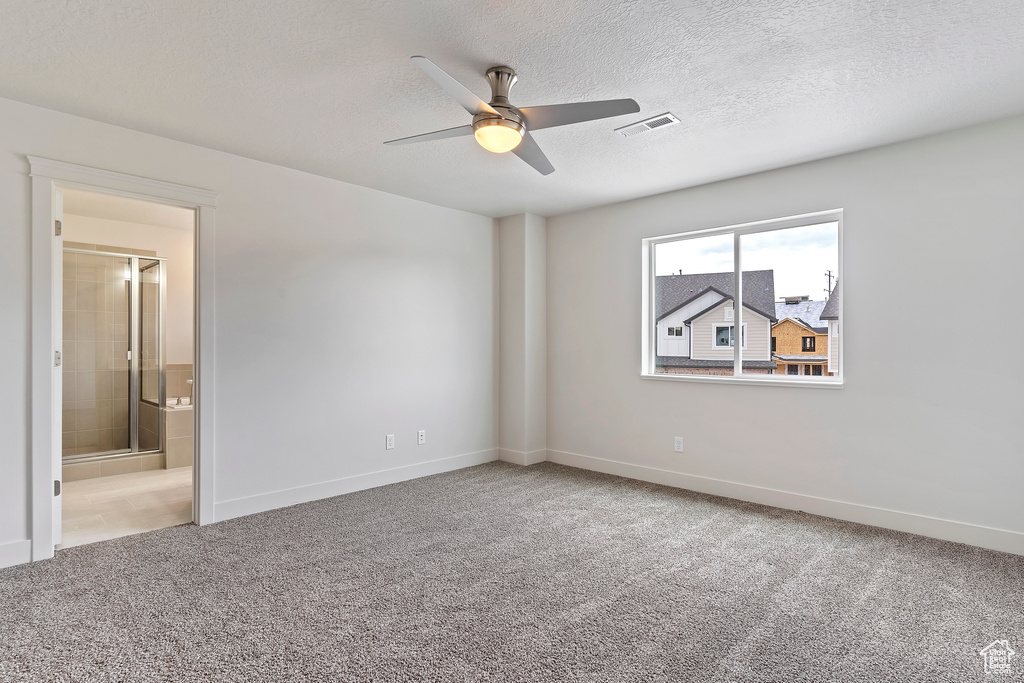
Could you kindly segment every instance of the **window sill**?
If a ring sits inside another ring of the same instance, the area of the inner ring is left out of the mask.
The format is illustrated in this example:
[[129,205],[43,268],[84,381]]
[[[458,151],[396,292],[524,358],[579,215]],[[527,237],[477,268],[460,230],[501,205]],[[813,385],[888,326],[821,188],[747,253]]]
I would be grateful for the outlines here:
[[802,379],[791,379],[767,378],[763,379],[751,377],[684,375],[640,373],[641,379],[661,381],[743,385],[777,386],[840,390],[843,388],[843,379],[813,380]]

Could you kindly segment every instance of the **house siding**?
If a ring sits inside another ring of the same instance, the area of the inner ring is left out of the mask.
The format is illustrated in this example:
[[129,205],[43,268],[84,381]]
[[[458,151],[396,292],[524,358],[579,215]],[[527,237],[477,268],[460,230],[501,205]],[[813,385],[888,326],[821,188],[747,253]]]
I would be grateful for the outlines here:
[[[657,356],[670,356],[689,357],[689,329],[685,321],[700,311],[723,299],[722,295],[712,291],[701,296],[685,306],[667,316],[657,323]],[[671,327],[683,327],[684,337],[669,336],[667,331]]]
[[829,339],[830,343],[828,357],[828,371],[833,374],[839,373],[839,350],[840,346],[839,327],[839,321],[834,320],[830,320],[828,324],[829,332]]
[[[733,348],[713,348],[714,328],[715,324],[731,324],[734,322],[725,318],[725,309],[733,307],[733,302],[729,300],[724,302],[690,324],[693,337],[693,358],[703,360],[727,360],[733,358]],[[742,316],[747,328],[747,344],[742,357],[747,360],[770,360],[770,324],[768,319],[744,307]]]

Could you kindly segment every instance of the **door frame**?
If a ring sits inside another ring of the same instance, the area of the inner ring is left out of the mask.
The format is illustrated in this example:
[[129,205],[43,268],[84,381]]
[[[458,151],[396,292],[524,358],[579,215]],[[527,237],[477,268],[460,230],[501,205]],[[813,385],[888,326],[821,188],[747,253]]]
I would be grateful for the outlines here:
[[194,429],[193,522],[200,525],[214,523],[215,425],[215,247],[217,194],[208,190],[27,155],[31,179],[31,401],[30,405],[31,513],[31,560],[35,561],[53,557],[55,548],[54,513],[55,481],[61,480],[61,383],[55,353],[61,350],[61,273],[56,271],[61,243],[55,236],[58,190],[78,189],[178,206],[195,210],[194,259],[194,332],[193,349],[195,406],[193,410]]

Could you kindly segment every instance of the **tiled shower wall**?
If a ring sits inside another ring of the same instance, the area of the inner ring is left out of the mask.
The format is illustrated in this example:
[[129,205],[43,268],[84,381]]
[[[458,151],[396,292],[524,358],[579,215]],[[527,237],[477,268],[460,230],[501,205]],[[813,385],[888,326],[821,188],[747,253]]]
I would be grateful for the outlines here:
[[[64,256],[63,299],[63,374],[62,453],[66,456],[130,449],[129,416],[129,376],[126,356],[128,333],[128,290],[124,270],[126,259],[65,252]],[[65,247],[95,251],[107,251],[152,256],[155,252],[125,249],[106,245],[93,245],[65,242]]]

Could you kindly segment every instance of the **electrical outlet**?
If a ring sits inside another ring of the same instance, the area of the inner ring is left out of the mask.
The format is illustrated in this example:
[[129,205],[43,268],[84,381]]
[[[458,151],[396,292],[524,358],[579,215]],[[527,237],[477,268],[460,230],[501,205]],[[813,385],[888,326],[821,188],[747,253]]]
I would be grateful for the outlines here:
[[681,453],[683,452],[683,437],[677,435],[674,439],[674,451]]
[[386,449],[391,450],[395,448],[395,434],[390,434],[386,436]]
[[426,442],[426,430],[419,430],[417,434],[418,445],[424,445]]

